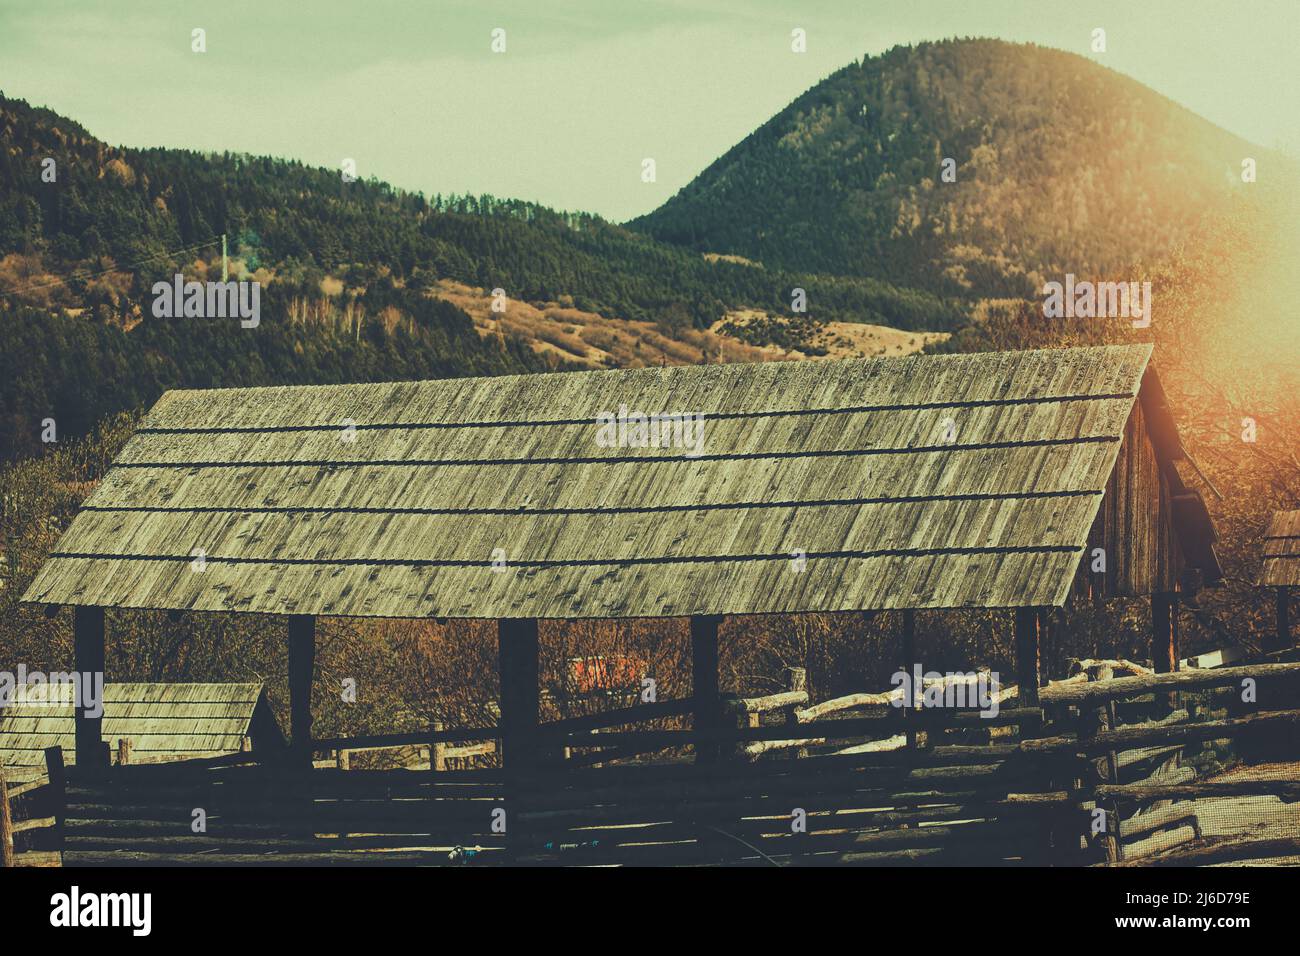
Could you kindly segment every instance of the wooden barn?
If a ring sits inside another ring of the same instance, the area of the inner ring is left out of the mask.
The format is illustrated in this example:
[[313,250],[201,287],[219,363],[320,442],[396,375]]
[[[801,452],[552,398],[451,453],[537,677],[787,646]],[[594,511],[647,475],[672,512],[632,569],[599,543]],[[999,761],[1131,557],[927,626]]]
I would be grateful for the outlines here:
[[[303,763],[311,759],[310,695],[316,615],[489,619],[499,621],[505,759],[526,760],[538,718],[537,620],[690,616],[696,701],[717,701],[717,626],[722,615],[893,610],[964,608],[1007,609],[1015,614],[1021,700],[1033,705],[1043,680],[1038,647],[1050,610],[1078,595],[1151,597],[1153,660],[1160,671],[1177,668],[1173,603],[1179,590],[1213,584],[1220,576],[1207,509],[1173,467],[1184,454],[1145,344],[1011,353],[643,369],[416,382],[169,392],[160,399],[58,543],[24,597],[32,603],[75,606],[77,669],[103,668],[105,608],[287,615],[293,743]],[[83,717],[77,749],[98,749],[102,728]],[[699,703],[697,727],[716,719],[712,704]]]
[[1276,589],[1276,630],[1269,651],[1285,650],[1292,646],[1290,618],[1291,591],[1300,586],[1300,510],[1294,511],[1278,511],[1273,514],[1265,533],[1263,545],[1263,561],[1259,581],[1259,586]]
[[[214,756],[254,749],[268,751],[284,747],[284,738],[260,683],[106,683],[104,689],[101,735],[103,744],[118,760],[129,754],[129,762],[150,763]],[[10,781],[21,781],[39,776],[45,768],[45,749],[60,746],[71,753],[75,739],[72,685],[46,685],[16,696],[16,703],[0,709],[0,760]]]

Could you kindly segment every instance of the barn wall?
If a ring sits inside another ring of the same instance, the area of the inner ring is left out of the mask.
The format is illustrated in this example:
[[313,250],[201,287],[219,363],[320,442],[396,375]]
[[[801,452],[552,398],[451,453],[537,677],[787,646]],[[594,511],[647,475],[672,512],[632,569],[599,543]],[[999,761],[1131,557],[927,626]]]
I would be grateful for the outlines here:
[[[1167,478],[1163,475],[1148,432],[1141,402],[1134,402],[1115,465],[1107,484],[1102,502],[1090,532],[1088,545],[1081,563],[1075,593],[1092,598],[1132,597],[1175,590],[1183,563],[1174,530],[1171,491]],[[1105,575],[1092,572],[1092,551],[1099,547],[1106,549],[1107,566]]]

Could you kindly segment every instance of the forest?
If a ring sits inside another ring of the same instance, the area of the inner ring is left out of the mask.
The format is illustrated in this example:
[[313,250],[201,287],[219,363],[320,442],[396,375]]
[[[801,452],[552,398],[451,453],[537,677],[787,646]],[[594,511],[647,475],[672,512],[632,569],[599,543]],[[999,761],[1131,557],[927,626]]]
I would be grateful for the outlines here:
[[[372,180],[345,182],[340,173],[287,160],[159,149],[119,149],[102,143],[69,119],[0,95],[0,310],[0,458],[36,452],[42,420],[55,417],[67,437],[83,434],[99,418],[152,403],[164,388],[316,383],[528,371],[548,366],[517,343],[477,339],[465,312],[429,294],[438,280],[452,280],[531,302],[563,301],[613,319],[654,321],[669,330],[706,327],[734,306],[788,313],[794,288],[803,288],[818,318],[877,323],[907,329],[951,330],[965,321],[966,303],[875,279],[775,271],[706,257],[653,240],[593,215],[557,212],[526,202],[489,197],[427,197]],[[189,278],[220,278],[221,235],[226,235],[233,274],[263,284],[263,321],[255,338],[154,320],[148,307],[152,284],[182,272]],[[295,317],[295,307],[310,299],[328,302],[307,323]]]

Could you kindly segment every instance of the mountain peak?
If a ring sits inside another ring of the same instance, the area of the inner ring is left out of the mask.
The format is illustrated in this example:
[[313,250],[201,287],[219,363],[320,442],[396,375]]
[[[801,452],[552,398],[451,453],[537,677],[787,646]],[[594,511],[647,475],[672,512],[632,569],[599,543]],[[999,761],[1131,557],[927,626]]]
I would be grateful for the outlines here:
[[662,207],[630,224],[656,238],[702,251],[741,256],[784,268],[878,277],[947,294],[974,296],[1029,295],[1052,275],[1109,275],[1140,261],[1163,258],[1202,215],[1229,200],[1244,158],[1263,152],[1135,81],[1080,55],[1045,47],[987,39],[962,39],[901,47],[849,64],[808,90],[711,165]]

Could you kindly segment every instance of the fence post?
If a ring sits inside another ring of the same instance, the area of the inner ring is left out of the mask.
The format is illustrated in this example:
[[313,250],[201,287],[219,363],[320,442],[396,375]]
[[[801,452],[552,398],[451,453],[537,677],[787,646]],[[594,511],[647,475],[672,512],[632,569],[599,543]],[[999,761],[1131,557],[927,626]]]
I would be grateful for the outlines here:
[[435,720],[430,723],[431,738],[429,748],[430,771],[435,773],[446,769],[446,744],[437,739],[436,735],[444,730],[444,723],[439,720]]
[[3,761],[0,761],[0,868],[10,868],[14,866],[14,851],[13,824],[8,791]]
[[[807,692],[807,673],[805,668],[790,667],[785,670],[786,678],[786,689],[791,692]],[[798,727],[797,706],[791,706],[786,709],[784,724],[789,727]],[[806,757],[809,749],[805,746],[797,749],[795,753],[796,758]]]
[[[1111,729],[1113,708],[1111,704],[1104,703],[1096,707],[1082,706],[1080,710],[1078,737],[1082,750],[1085,743],[1099,733]],[[1106,812],[1106,822],[1101,841],[1106,862],[1115,863],[1123,858],[1120,825],[1119,806],[1117,801],[1111,801],[1108,808],[1096,800],[1097,807]],[[1085,758],[1086,772],[1094,773],[1101,783],[1119,783],[1117,754],[1112,750],[1103,758],[1105,762],[1104,769],[1097,769],[1095,761]],[[1103,668],[1089,680],[1107,680],[1114,676],[1110,668]]]

